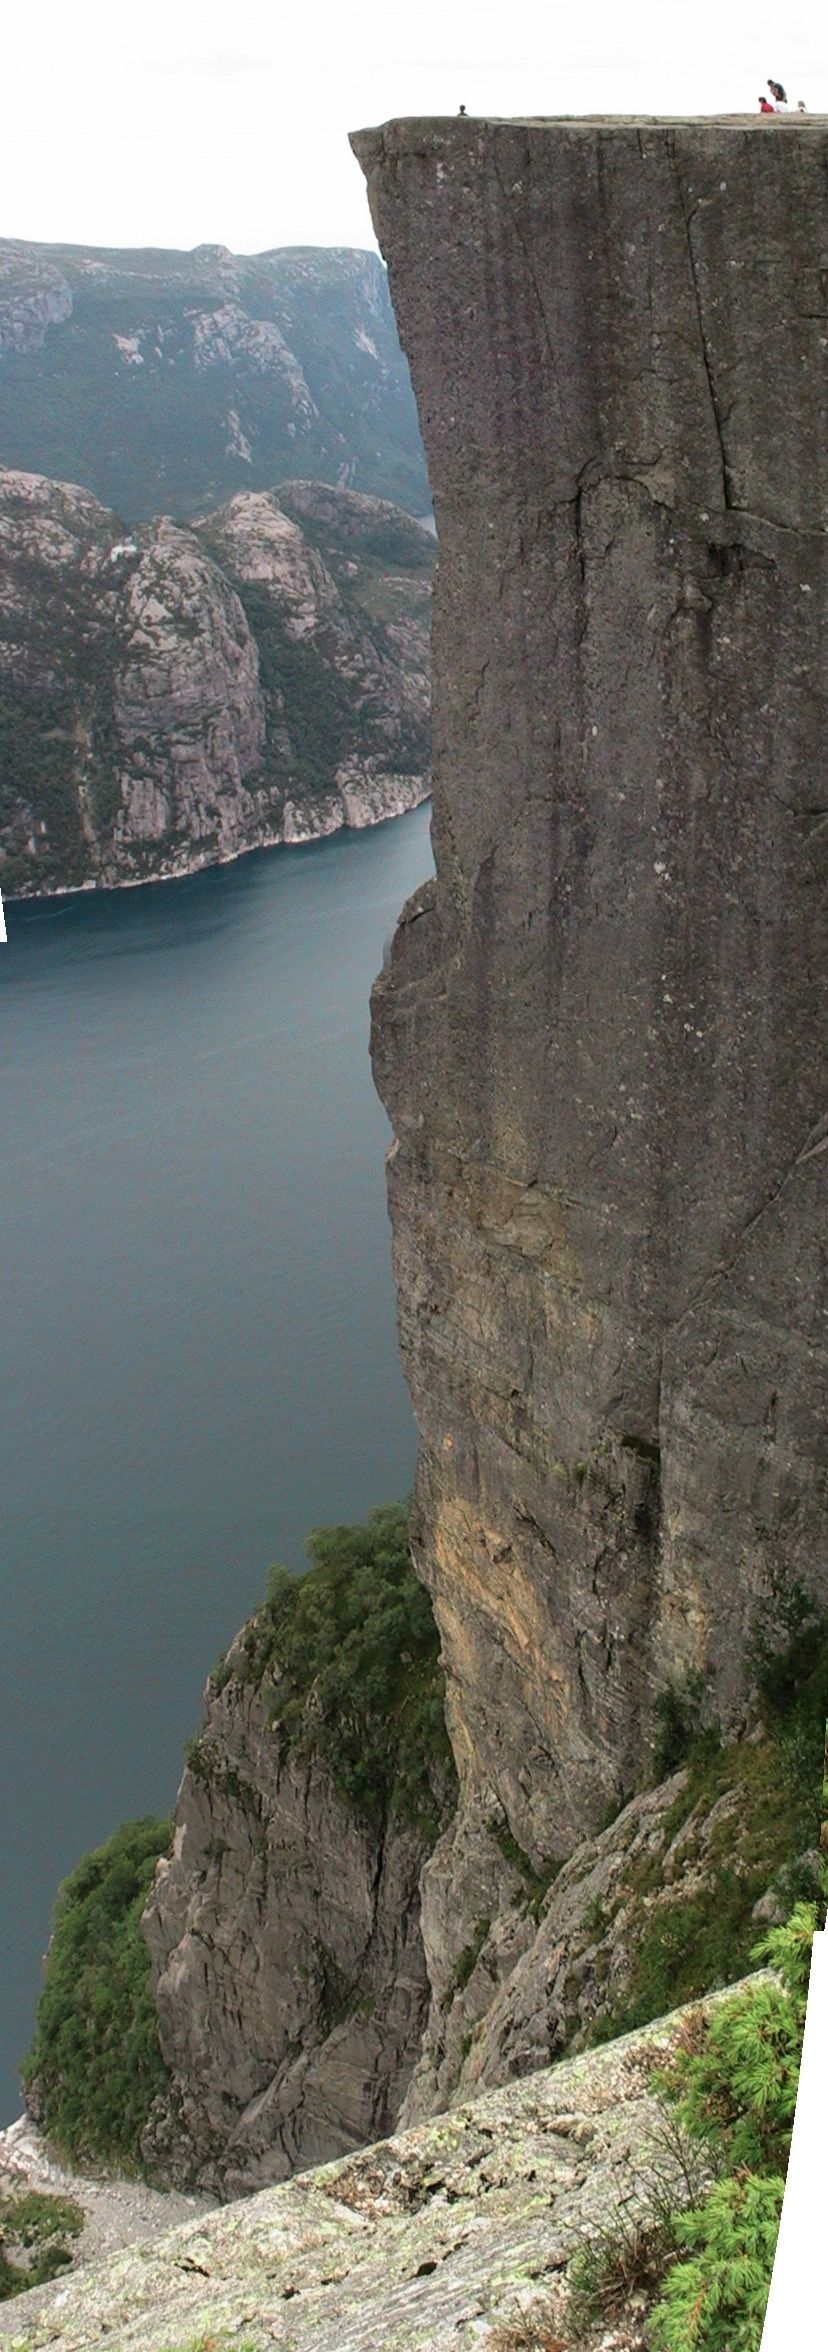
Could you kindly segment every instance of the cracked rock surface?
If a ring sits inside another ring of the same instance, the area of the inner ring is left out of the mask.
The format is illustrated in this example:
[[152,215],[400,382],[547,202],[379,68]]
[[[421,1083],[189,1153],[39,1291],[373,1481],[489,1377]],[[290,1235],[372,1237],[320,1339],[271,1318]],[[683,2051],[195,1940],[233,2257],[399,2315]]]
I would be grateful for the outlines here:
[[322,1760],[284,1749],[258,1689],[231,1676],[220,1691],[208,1685],[206,1718],[178,1793],[172,1858],[160,1864],[142,1925],[151,1955],[161,2048],[170,2074],[169,2090],[156,2101],[143,2141],[145,2157],[163,2179],[232,2197],[344,2152],[393,2128],[420,2044],[429,1994],[420,1927],[419,1878],[430,1841],[401,1820],[371,1830],[339,1795]]
[[568,1851],[647,1765],[653,1693],[700,1671],[709,1717],[732,1729],[743,1720],[748,1628],[773,1576],[824,1595],[825,1121],[824,913],[828,427],[828,313],[824,265],[827,126],[743,122],[476,122],[400,122],[356,136],[425,438],[440,541],[433,630],[435,879],[405,909],[373,1006],[374,1073],[395,1132],[388,1177],[401,1344],[421,1436],[414,1516],[417,1564],[433,1595],[445,1653],[451,1729],[463,1792],[456,1836],[473,1805],[495,1803],[536,1867]]
[[436,2121],[236,2204],[54,2286],[37,2290],[0,2310],[0,2337],[22,2352],[85,2352],[114,2343],[121,2352],[170,2352],[207,2341],[218,2352],[242,2345],[245,2352],[378,2352],[467,2352],[486,2343],[491,2323],[516,2317],[534,2295],[555,2287],[580,2241],[604,2226],[623,2198],[627,2218],[650,2201],[652,2165],[666,2162],[651,2074],[681,2024],[679,2011],[655,2027],[487,2096]]

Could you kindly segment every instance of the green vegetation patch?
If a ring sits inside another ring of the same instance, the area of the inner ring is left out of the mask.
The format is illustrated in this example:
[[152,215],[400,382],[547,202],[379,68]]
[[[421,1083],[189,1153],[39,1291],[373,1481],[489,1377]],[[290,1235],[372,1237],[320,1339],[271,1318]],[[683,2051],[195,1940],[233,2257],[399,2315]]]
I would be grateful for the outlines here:
[[171,1824],[145,1818],[124,1824],[104,1846],[86,1856],[59,1890],[32,2048],[22,2068],[22,2079],[46,2131],[74,2162],[110,2165],[135,2173],[141,2173],[140,2139],[153,2101],[167,2079],[158,2039],[147,1950],[140,1931],[140,1920],[158,1858],[169,1850]]
[[307,1540],[312,1566],[298,1578],[277,1567],[271,1574],[268,1598],[216,1679],[220,1688],[228,1670],[262,1687],[275,1728],[288,1746],[323,1759],[339,1792],[369,1824],[378,1828],[393,1811],[432,1837],[453,1807],[456,1783],[445,1723],[443,1677],[431,1604],[411,1565],[405,1504],[376,1508],[365,1524],[316,1529]]
[[80,2235],[84,2226],[84,2213],[78,2204],[69,2198],[38,2191],[26,2191],[0,2196],[0,2302],[56,2277],[72,2260],[72,2241]]
[[486,1915],[477,1922],[471,1939],[459,1956],[454,1971],[453,1985],[456,1992],[464,1990],[474,1972],[491,1928],[491,1919]]
[[650,2324],[655,2352],[755,2352],[760,2340],[776,2244],[795,2112],[813,1937],[818,1917],[817,1904],[798,1904],[786,1925],[772,1932],[752,1954],[771,1963],[776,1980],[747,1988],[689,2031],[661,2085],[689,2139],[702,2144],[717,2176],[706,2199],[675,2219],[676,2260],[668,2270],[663,2292]]
[[[641,1906],[641,1924],[625,1994],[598,2019],[589,2040],[603,2043],[636,2028],[715,1987],[730,1983],[748,1971],[755,1935],[754,1906],[775,1876],[791,1884],[800,1828],[797,1792],[785,1783],[778,1742],[769,1737],[758,1744],[742,1743],[721,1747],[703,1739],[692,1754],[687,1783],[664,1820],[664,1840],[658,1851],[630,1865],[620,1883],[614,1906]],[[697,1893],[666,1890],[663,1859],[679,1830],[688,1830],[682,1853],[683,1870],[697,1866],[704,1880]],[[718,1799],[732,1798],[710,1830],[706,1826]],[[816,1831],[816,1790],[812,1841]]]

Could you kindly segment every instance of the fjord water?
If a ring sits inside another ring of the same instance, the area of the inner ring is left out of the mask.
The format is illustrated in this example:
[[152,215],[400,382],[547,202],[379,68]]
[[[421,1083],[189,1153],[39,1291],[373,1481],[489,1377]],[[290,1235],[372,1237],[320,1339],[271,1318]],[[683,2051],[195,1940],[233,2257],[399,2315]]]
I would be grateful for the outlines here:
[[368,832],[258,855],[180,882],[8,907],[8,945],[0,949],[0,1228],[2,1256],[0,1471],[2,1634],[0,1645],[0,2125],[20,2111],[16,2067],[29,2042],[53,1896],[61,1877],[124,1818],[172,1809],[185,1739],[197,1726],[204,1676],[263,1591],[270,1562],[299,1566],[311,1526],[354,1518],[407,1490],[414,1465],[414,1430],[396,1354],[383,1169],[389,1130],[372,1088],[367,1050],[369,988],[403,900],[431,869],[427,809]]

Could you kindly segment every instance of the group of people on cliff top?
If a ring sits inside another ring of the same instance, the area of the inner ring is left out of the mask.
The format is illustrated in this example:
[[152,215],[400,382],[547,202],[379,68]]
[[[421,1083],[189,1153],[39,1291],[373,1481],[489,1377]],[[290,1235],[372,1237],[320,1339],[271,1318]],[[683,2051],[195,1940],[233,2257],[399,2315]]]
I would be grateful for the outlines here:
[[[770,93],[770,99],[761,94],[758,101],[760,113],[767,115],[775,114],[783,111],[787,108],[788,102],[784,87],[778,81],[768,78],[767,87]],[[798,99],[796,111],[803,114],[807,111],[804,100]]]

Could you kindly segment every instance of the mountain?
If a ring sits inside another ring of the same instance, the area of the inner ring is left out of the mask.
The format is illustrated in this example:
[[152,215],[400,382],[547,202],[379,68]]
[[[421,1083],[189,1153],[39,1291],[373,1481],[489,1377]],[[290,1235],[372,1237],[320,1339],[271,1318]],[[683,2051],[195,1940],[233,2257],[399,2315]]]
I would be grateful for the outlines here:
[[184,873],[252,847],[364,825],[417,804],[429,791],[428,617],[434,538],[410,517],[378,499],[313,483],[290,482],[277,492],[242,492],[187,529],[166,515],[130,529],[83,488],[22,473],[0,474],[0,884],[10,892],[26,894]]
[[283,476],[319,479],[393,500],[418,515],[431,503],[412,393],[393,318],[384,267],[369,251],[294,248],[241,258],[211,244],[187,253],[159,250],[117,251],[5,241],[0,248],[0,464],[79,483],[134,524],[163,511],[183,520],[243,489],[266,489]]

